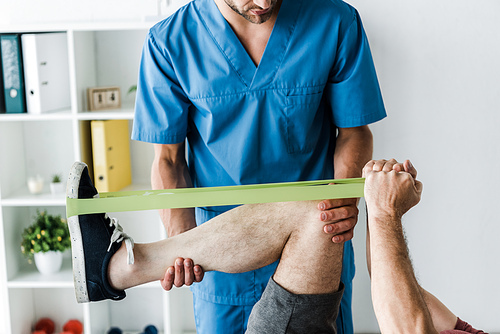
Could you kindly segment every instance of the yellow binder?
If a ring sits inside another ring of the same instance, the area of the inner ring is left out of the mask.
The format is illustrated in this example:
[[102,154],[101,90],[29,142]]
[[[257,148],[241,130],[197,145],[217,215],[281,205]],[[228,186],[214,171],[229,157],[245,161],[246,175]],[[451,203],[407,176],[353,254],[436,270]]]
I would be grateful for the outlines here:
[[128,120],[105,120],[103,121],[91,121],[92,152],[94,172],[94,183],[99,192],[107,192],[118,191],[132,183],[131,171],[130,146]]

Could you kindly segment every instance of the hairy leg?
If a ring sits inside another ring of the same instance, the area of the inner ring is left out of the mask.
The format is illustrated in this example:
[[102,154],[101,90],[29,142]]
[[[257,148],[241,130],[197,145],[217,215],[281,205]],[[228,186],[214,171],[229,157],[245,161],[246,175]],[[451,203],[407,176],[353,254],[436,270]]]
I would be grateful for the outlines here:
[[124,245],[112,256],[108,269],[108,275],[111,285],[118,289],[125,289],[162,278],[166,270],[178,257],[191,258],[193,262],[202,266],[205,271],[215,270],[231,273],[238,273],[260,268],[282,258],[274,277],[276,282],[291,292],[308,294],[333,292],[338,290],[341,268],[342,245],[332,244],[331,237],[323,232],[323,224],[318,218],[316,201],[303,202],[269,203],[240,206],[223,214],[200,226],[174,237],[153,243],[137,244],[134,249],[135,261],[133,265],[126,265],[126,251]]
[[323,232],[322,226],[315,222],[316,217],[315,206],[308,203],[300,202],[292,210],[304,211],[309,213],[310,217],[298,224],[294,224],[292,231],[283,250],[279,264],[273,278],[278,284],[290,292],[297,294],[324,294],[338,291],[340,283],[340,277],[342,269],[343,251],[343,244],[334,244],[331,240],[331,236]]

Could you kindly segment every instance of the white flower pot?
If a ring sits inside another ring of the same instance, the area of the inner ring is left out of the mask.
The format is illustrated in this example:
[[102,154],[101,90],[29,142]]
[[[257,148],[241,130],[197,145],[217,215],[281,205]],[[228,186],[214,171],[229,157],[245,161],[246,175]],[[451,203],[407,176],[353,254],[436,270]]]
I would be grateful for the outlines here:
[[34,256],[35,264],[38,270],[42,274],[51,274],[55,273],[59,271],[61,267],[63,258],[63,253],[58,251],[50,251],[45,253],[41,252],[35,253]]
[[62,182],[55,183],[51,182],[50,185],[51,193],[54,194],[59,194],[64,193],[64,186]]

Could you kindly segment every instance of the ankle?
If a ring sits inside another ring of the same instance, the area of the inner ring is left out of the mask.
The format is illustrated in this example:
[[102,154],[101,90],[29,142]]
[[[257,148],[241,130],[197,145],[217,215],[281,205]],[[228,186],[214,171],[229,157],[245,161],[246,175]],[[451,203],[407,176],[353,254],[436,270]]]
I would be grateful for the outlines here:
[[108,279],[109,283],[114,289],[119,290],[124,290],[129,287],[127,284],[127,277],[130,277],[130,272],[135,265],[127,265],[127,251],[123,242],[119,249],[111,258],[108,265]]

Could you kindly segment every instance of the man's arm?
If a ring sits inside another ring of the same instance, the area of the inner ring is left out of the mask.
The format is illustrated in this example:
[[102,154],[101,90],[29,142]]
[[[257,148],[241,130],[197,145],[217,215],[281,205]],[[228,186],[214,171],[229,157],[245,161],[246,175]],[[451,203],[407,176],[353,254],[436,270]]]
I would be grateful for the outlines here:
[[[373,136],[368,126],[350,128],[339,128],[334,156],[334,170],[336,179],[359,177],[361,176],[363,166],[372,158],[373,146]],[[354,228],[357,222],[358,211],[357,207],[358,199],[340,199],[338,200],[325,200],[319,203],[318,207],[321,211],[320,218],[323,222],[328,223],[324,228],[325,232],[333,235],[333,242],[343,242],[352,239]]]
[[[429,311],[431,315],[434,326],[438,332],[453,329],[457,322],[457,316],[443,304],[440,300],[420,286],[419,287],[422,295]],[[384,163],[385,171],[392,167],[393,171],[399,172],[404,171],[411,174],[414,180],[417,176],[417,170],[407,161],[404,163],[396,163],[394,160]],[[371,277],[371,260],[370,241],[370,230],[367,223],[366,244],[366,256],[368,272]]]
[[419,202],[422,189],[422,184],[414,179],[410,173],[396,171],[393,167],[397,164],[395,160],[387,161],[368,162],[363,171],[366,178],[365,191],[365,196],[367,207],[369,234],[369,263],[371,269],[372,296],[375,313],[382,333],[438,333],[433,324],[431,316],[414,274],[409,256],[401,222],[402,215]]
[[[457,322],[457,316],[449,309],[436,297],[424,289],[420,285],[419,287],[422,295],[429,311],[431,315],[432,321],[436,330],[440,332],[447,330],[454,329]],[[367,262],[368,272],[371,278],[371,266],[370,235],[368,224],[367,223],[366,246],[366,258]]]
[[[171,144],[167,145],[155,144],[155,158],[152,166],[151,179],[153,189],[168,189],[192,187],[191,179],[189,174],[185,157],[185,142],[177,144]],[[160,216],[169,237],[177,235],[196,227],[194,209],[191,208],[187,209],[166,209],[160,210]],[[165,280],[170,286],[175,283],[176,286],[186,285],[190,285],[194,282],[200,282],[203,278],[203,271],[200,266],[193,264],[191,259],[176,261],[175,267],[168,270],[165,274]]]
[[[155,158],[153,162],[151,176],[152,189],[171,189],[192,187],[191,179],[189,174],[185,157],[185,144],[183,142],[178,144],[171,144],[167,145],[159,144],[154,144],[155,154]],[[194,213],[194,209],[191,208],[187,209],[166,209],[160,210],[160,215],[168,235],[170,237],[174,236],[196,227]]]
[[[432,319],[415,277],[408,254],[402,229],[399,225],[400,220],[392,216],[382,216],[370,220],[372,228],[371,237],[371,247],[372,275],[371,281],[373,306],[382,333],[420,333],[425,334],[437,332],[433,324]],[[379,225],[379,228],[373,228],[374,225]]]

